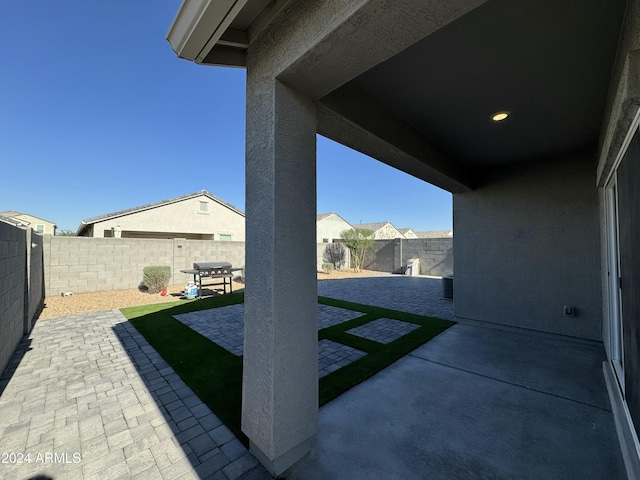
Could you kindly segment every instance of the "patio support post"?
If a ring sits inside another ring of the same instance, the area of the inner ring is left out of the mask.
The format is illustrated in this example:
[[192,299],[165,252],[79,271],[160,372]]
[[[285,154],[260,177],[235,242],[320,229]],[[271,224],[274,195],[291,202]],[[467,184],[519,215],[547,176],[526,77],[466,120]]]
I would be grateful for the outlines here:
[[248,65],[247,74],[246,222],[246,274],[242,430],[250,438],[250,450],[272,474],[278,475],[306,454],[318,427],[316,230],[316,104],[268,75],[261,75]]

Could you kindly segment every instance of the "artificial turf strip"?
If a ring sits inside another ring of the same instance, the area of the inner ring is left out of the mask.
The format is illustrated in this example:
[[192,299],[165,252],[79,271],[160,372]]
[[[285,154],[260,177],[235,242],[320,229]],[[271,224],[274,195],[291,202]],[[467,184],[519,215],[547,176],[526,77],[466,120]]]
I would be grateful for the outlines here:
[[242,358],[234,355],[175,319],[173,315],[234,304],[243,302],[244,297],[242,293],[238,293],[174,305],[170,304],[136,307],[121,309],[124,315],[182,379],[234,434],[241,441],[248,447],[248,439],[240,430],[242,373]]
[[[242,376],[242,357],[234,355],[175,319],[173,315],[241,303],[245,300],[243,292],[194,301],[152,305],[122,309],[123,313],[136,328],[183,380],[238,438],[247,446],[248,440],[240,429]],[[317,302],[362,313],[363,315],[343,323],[326,328],[318,332],[318,339],[329,339],[365,351],[367,355],[333,372],[319,380],[319,404],[323,405],[386,367],[454,324],[450,321],[323,297],[319,297]],[[390,318],[416,324],[421,326],[387,345],[350,334],[346,331],[379,318]]]

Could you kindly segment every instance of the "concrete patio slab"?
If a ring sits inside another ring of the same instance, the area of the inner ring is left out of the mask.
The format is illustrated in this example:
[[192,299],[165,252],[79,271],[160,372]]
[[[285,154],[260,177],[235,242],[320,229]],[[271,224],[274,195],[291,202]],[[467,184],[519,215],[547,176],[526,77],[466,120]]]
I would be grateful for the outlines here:
[[600,380],[602,353],[600,346],[552,336],[501,331],[493,328],[456,325],[362,384],[357,386],[323,407],[320,416],[320,431],[311,455],[287,472],[286,478],[293,480],[373,478],[398,479],[625,479],[626,475],[610,410],[601,398],[607,394]]
[[530,389],[536,390],[608,410],[610,406],[603,375],[602,364],[606,357],[602,343],[558,336],[458,324],[456,328],[448,330],[411,354],[420,358]]

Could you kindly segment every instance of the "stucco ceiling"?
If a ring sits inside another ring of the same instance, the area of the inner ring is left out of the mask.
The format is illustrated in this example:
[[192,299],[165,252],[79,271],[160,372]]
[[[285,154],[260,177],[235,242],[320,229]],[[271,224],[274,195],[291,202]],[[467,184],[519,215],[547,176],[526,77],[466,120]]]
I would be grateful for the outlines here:
[[[408,124],[450,159],[464,165],[482,167],[557,155],[594,148],[597,144],[625,5],[624,0],[538,0],[534,1],[492,0],[351,81],[350,85],[367,93]],[[511,111],[510,118],[500,123],[491,122],[490,115],[501,110]]]

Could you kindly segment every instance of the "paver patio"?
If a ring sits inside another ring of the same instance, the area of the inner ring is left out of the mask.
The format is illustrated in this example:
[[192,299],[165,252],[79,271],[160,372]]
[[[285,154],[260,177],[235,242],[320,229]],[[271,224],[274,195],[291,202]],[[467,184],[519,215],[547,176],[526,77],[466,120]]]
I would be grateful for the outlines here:
[[[255,468],[259,474],[262,468],[237,439],[182,381],[118,310],[65,317],[38,322],[29,339],[23,341],[12,362],[13,371],[4,376],[1,385],[7,384],[0,398],[0,429],[3,451],[21,456],[0,465],[0,479],[22,479],[39,473],[56,479],[153,478],[171,479],[182,478],[238,478]],[[45,458],[52,453],[65,458]]]
[[[515,478],[511,472],[569,472],[564,478],[625,478],[599,364],[603,356],[601,344],[458,324],[440,336],[321,409],[320,432],[313,453],[288,473],[288,478],[368,478],[369,470],[386,478],[424,478],[425,471],[433,473],[429,478],[450,478],[452,472],[471,478]],[[176,478],[249,479],[271,478],[258,462],[145,341],[118,310],[40,321],[22,344],[0,382],[0,453],[16,454],[0,465],[0,479],[25,479],[39,474],[58,479]],[[440,299],[440,281],[422,278],[390,277],[319,282],[319,294],[421,314],[452,318],[452,302]],[[486,465],[477,445],[496,445],[496,449],[485,453]],[[565,450],[548,462],[549,451],[558,450],[555,441]],[[548,417],[559,424],[558,431],[547,431]]]

